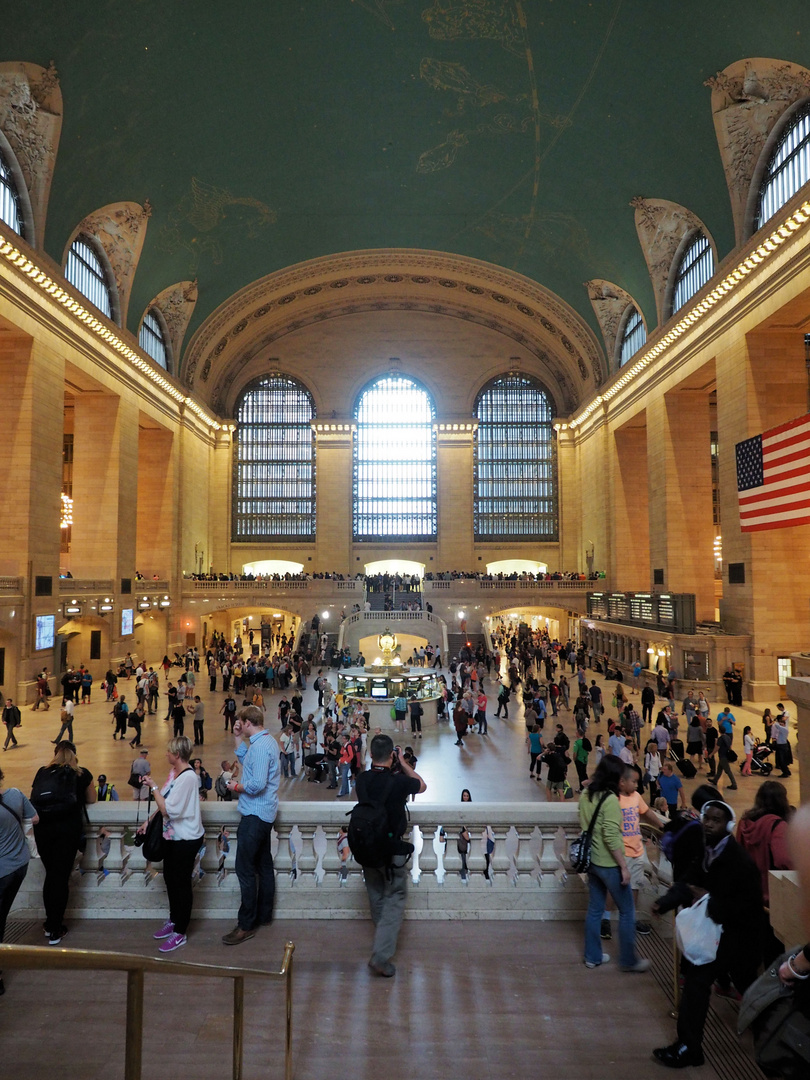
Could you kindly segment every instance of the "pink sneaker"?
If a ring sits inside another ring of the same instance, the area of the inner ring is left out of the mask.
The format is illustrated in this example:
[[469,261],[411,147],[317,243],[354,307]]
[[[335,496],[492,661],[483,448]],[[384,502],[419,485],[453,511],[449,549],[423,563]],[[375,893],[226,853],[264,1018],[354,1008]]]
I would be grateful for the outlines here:
[[167,953],[173,951],[187,943],[187,936],[183,934],[173,933],[159,947],[160,953]]
[[174,932],[174,924],[171,920],[167,920],[164,924],[158,931],[154,933],[153,938],[156,940],[162,940],[170,937]]

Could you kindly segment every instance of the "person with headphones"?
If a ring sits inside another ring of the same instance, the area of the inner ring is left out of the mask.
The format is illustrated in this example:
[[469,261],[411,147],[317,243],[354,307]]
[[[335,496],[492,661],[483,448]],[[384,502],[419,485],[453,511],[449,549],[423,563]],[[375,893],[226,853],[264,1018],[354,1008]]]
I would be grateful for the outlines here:
[[727,972],[741,995],[757,976],[759,960],[759,930],[765,917],[759,871],[753,861],[733,837],[737,819],[732,806],[719,799],[710,799],[704,803],[700,814],[705,843],[704,853],[693,862],[683,877],[651,908],[656,916],[681,906],[688,906],[708,892],[707,915],[722,928],[716,958],[708,964],[696,965],[682,957],[683,992],[677,1023],[677,1038],[673,1044],[653,1050],[653,1058],[665,1067],[678,1068],[703,1065],[704,1061],[702,1046],[703,1033],[713,982],[718,975]]

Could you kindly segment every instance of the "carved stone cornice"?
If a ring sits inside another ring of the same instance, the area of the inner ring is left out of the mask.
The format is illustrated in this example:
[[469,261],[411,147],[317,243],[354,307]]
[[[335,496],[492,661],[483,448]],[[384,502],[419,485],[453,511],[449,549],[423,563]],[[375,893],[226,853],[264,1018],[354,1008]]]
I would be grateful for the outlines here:
[[484,325],[521,343],[547,367],[548,379],[556,381],[559,409],[569,408],[568,403],[586,399],[605,380],[606,370],[600,347],[586,322],[556,295],[524,277],[474,259],[414,249],[389,249],[349,253],[308,262],[268,276],[240,291],[212,315],[195,334],[184,358],[182,377],[187,384],[226,410],[234,381],[261,349],[304,326],[356,312],[395,309],[437,313]]
[[686,235],[699,229],[703,231],[711,243],[717,263],[716,247],[710,233],[700,219],[693,213],[679,204],[663,199],[647,199],[639,196],[630,201],[635,210],[635,224],[639,240],[647,265],[655,295],[658,325],[662,324],[668,316],[666,309],[666,293],[673,261]]
[[593,279],[585,283],[589,298],[602,331],[609,368],[612,368],[616,349],[618,335],[620,330],[624,313],[631,304],[639,313],[646,327],[646,322],[640,307],[629,293],[615,284],[604,279]]
[[26,238],[32,247],[42,251],[48,203],[62,123],[62,99],[57,70],[52,63],[47,70],[33,63],[10,62],[0,64],[0,128],[14,155],[26,189],[20,193],[26,205]]
[[762,158],[772,132],[787,109],[797,102],[810,97],[810,71],[799,65],[769,58],[749,58],[733,63],[706,81],[705,85],[711,87],[711,106],[717,139],[730,197],[737,246],[746,241],[752,232],[759,183],[765,164]]

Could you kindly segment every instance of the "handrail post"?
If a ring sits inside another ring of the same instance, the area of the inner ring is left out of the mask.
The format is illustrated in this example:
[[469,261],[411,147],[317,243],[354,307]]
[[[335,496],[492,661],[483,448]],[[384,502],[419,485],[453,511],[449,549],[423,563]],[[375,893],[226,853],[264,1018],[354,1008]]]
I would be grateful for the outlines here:
[[243,1062],[244,1007],[244,977],[236,977],[233,981],[234,998],[233,1007],[233,1080],[242,1080]]
[[293,986],[293,956],[294,946],[292,942],[288,941],[286,947],[284,960],[286,969],[285,988],[285,1006],[286,1020],[285,1043],[285,1080],[292,1080],[293,1074],[292,1041]]
[[127,1000],[126,1023],[125,1064],[125,1080],[141,1080],[142,1071],[144,971],[130,968],[127,972]]

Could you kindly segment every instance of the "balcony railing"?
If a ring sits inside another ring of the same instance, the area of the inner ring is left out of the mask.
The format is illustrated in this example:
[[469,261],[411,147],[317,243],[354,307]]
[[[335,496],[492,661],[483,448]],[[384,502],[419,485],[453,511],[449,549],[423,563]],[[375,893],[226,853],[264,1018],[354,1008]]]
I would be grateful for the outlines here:
[[20,577],[6,576],[0,577],[0,594],[17,595],[22,595],[22,580]]
[[[448,918],[571,919],[583,916],[587,900],[581,879],[565,871],[568,844],[579,832],[577,807],[569,803],[488,804],[470,805],[411,804],[411,840],[416,848],[409,868],[413,886],[408,897],[407,918]],[[277,885],[275,917],[281,919],[367,917],[368,909],[361,868],[352,860],[343,865],[337,850],[338,831],[347,822],[345,805],[282,801],[275,825],[274,856]],[[121,802],[90,805],[86,849],[70,884],[68,916],[135,918],[157,917],[167,905],[160,865],[147,864],[140,848],[131,845],[138,804]],[[232,919],[239,905],[239,885],[234,871],[239,817],[235,804],[210,802],[201,807],[206,840],[195,874],[194,916]],[[33,860],[14,907],[18,916],[41,918],[42,872],[40,860]],[[463,825],[472,837],[467,880],[463,880],[456,840]],[[485,875],[485,836],[490,829],[495,841],[489,880]],[[223,845],[223,829],[229,834]]]
[[113,595],[115,586],[111,579],[91,579],[59,578],[59,590],[61,595],[73,594],[72,595],[91,593],[98,594]]
[[350,594],[352,599],[362,599],[365,594],[363,581],[336,581],[332,579],[249,580],[200,581],[185,579],[182,584],[183,594],[200,595],[227,595],[251,593],[279,594],[288,593],[304,593],[319,597],[331,595],[335,592]]

